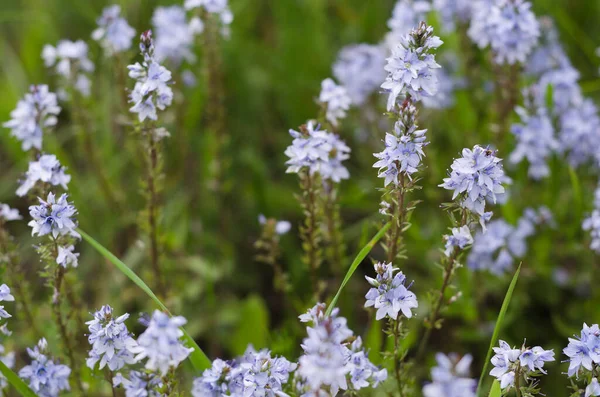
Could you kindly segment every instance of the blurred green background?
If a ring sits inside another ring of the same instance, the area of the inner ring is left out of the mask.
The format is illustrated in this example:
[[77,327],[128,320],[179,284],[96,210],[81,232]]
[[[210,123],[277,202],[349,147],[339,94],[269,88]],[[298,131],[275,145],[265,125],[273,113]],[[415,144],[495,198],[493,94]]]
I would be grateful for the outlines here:
[[[299,191],[296,175],[286,175],[284,149],[291,141],[287,131],[318,115],[315,100],[340,48],[351,43],[377,43],[384,37],[394,0],[230,0],[234,18],[230,39],[222,42],[227,141],[219,160],[224,164],[224,186],[218,195],[211,189],[208,169],[213,157],[214,138],[206,130],[206,91],[202,73],[202,47],[198,47],[199,61],[190,67],[200,79],[195,89],[178,86],[177,113],[167,112],[163,122],[173,136],[165,144],[164,212],[161,221],[164,247],[163,258],[171,292],[166,305],[189,319],[188,329],[211,358],[230,357],[242,353],[248,343],[296,358],[304,329],[296,319],[299,308],[312,306],[308,276],[302,265],[300,243],[296,232],[303,215],[294,194]],[[136,226],[144,202],[139,181],[144,172],[127,129],[116,123],[119,93],[115,88],[115,65],[90,38],[103,7],[112,3],[101,1],[45,0],[21,1],[3,0],[0,5],[0,120],[5,121],[30,84],[46,83],[56,90],[56,78],[44,68],[40,55],[43,44],[55,44],[62,38],[87,40],[95,67],[92,98],[85,105],[91,117],[87,130],[92,136],[97,155],[121,204],[115,208],[105,199],[96,172],[82,151],[70,121],[70,106],[64,103],[57,130],[45,136],[44,152],[55,153],[73,176],[69,192],[80,213],[80,226],[146,278],[150,278],[143,231]],[[509,204],[494,208],[495,216],[515,223],[525,207],[547,205],[552,211],[559,227],[544,230],[530,240],[530,247],[501,338],[518,346],[525,337],[529,343],[555,349],[558,361],[547,367],[551,375],[541,380],[547,396],[564,396],[567,382],[561,351],[570,335],[579,331],[583,322],[600,322],[597,258],[588,247],[588,236],[580,229],[583,218],[591,209],[596,177],[585,167],[572,173],[562,160],[552,159],[552,177],[537,183],[528,180],[525,166],[507,168],[513,182]],[[406,242],[408,259],[398,265],[415,283],[412,289],[423,302],[406,343],[409,347],[422,331],[419,324],[427,311],[425,296],[428,290],[440,286],[441,272],[434,266],[449,222],[439,205],[450,197],[438,186],[459,149],[479,143],[500,145],[492,127],[493,114],[478,114],[493,98],[479,86],[457,92],[454,107],[442,111],[423,110],[419,120],[430,130],[421,190],[413,198],[423,200],[413,214]],[[376,177],[371,153],[379,151],[386,128],[366,123],[363,111],[354,111],[338,132],[354,150],[348,166],[353,179],[342,182],[340,197],[348,262],[375,232],[381,220],[377,214],[381,183]],[[495,319],[510,278],[459,270],[456,284],[464,295],[450,309],[442,332],[435,332],[431,350],[475,354],[473,373],[480,371]],[[533,0],[536,15],[552,15],[574,66],[581,72],[583,93],[597,99],[600,88],[596,47],[600,45],[600,1]],[[79,243],[80,264],[75,273],[83,312],[93,312],[104,303],[133,314],[153,309],[151,303],[136,287],[85,243]],[[258,214],[292,221],[294,232],[282,237],[283,266],[291,275],[294,298],[284,299],[272,288],[272,268],[253,260],[253,244],[260,234]],[[367,339],[373,360],[380,363],[377,351],[384,337],[363,306],[367,285],[362,276],[373,271],[366,259],[342,296],[339,303],[353,330]],[[36,303],[36,313],[46,337],[58,352],[48,301],[50,292],[38,275],[40,268],[25,221],[10,226],[20,244],[20,252]],[[6,128],[0,134],[0,200],[27,214],[27,203],[14,197],[18,181],[30,159]],[[173,1],[117,1],[130,24],[139,32],[149,28],[153,8]],[[40,336],[22,328],[8,344],[21,352]],[[455,50],[464,75],[460,39],[445,36],[441,53]],[[552,280],[555,268],[567,269],[571,280],[561,288]],[[479,57],[484,75],[492,76],[484,57]],[[371,257],[383,259],[381,248],[376,248]],[[16,367],[24,363],[21,354]],[[510,140],[502,145],[512,149]]]

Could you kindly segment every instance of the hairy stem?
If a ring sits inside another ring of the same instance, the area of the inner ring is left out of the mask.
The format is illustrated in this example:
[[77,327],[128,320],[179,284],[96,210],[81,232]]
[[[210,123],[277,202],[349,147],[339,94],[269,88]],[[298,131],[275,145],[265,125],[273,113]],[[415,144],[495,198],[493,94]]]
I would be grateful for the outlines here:
[[319,293],[318,280],[318,269],[321,263],[320,232],[319,218],[318,195],[320,189],[318,177],[307,172],[300,175],[301,186],[302,190],[301,203],[306,217],[303,225],[300,230],[303,243],[304,255],[304,261],[308,268],[310,273],[311,283],[313,287],[313,291],[317,297]]
[[387,238],[387,245],[388,249],[387,254],[387,262],[392,263],[398,255],[401,245],[401,235],[404,224],[406,211],[405,210],[405,174],[401,172],[400,176],[399,183],[394,192],[396,193],[395,202],[392,207],[394,220],[393,226],[388,233]]
[[327,225],[327,239],[328,247],[326,251],[330,265],[332,274],[336,275],[336,277],[339,277],[342,271],[344,251],[343,237],[341,231],[341,225],[339,207],[337,204],[337,188],[331,184],[328,186],[325,205],[325,214]]
[[402,383],[401,370],[403,357],[400,351],[400,338],[401,316],[399,315],[397,319],[393,321],[392,328],[393,326],[394,348],[394,369],[399,395],[400,397],[404,397]]
[[164,298],[166,291],[159,261],[159,253],[158,230],[157,220],[158,208],[158,195],[156,183],[156,179],[158,172],[158,153],[155,140],[151,133],[147,133],[148,143],[148,172],[147,181],[148,197],[147,210],[149,230],[150,252],[150,259],[153,272],[158,293]]

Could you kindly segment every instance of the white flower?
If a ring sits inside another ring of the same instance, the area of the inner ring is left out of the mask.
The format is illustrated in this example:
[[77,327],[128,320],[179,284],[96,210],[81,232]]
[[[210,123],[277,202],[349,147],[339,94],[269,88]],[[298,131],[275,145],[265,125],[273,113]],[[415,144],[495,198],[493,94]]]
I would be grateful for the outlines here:
[[30,189],[34,187],[37,182],[48,183],[54,186],[62,186],[62,188],[66,190],[68,189],[67,184],[71,181],[71,176],[65,173],[67,167],[63,167],[58,160],[55,155],[41,155],[38,160],[29,163],[29,168],[24,179],[16,192],[18,196],[22,197],[28,193]]
[[326,120],[330,122],[333,126],[337,126],[339,120],[345,118],[346,112],[350,106],[351,100],[344,86],[337,85],[332,79],[328,78],[322,81],[319,101],[326,107]]
[[126,51],[131,47],[133,37],[135,36],[135,31],[120,14],[121,9],[119,5],[113,5],[103,9],[101,17],[97,19],[98,28],[92,34],[93,39],[100,42],[108,55],[115,53]]

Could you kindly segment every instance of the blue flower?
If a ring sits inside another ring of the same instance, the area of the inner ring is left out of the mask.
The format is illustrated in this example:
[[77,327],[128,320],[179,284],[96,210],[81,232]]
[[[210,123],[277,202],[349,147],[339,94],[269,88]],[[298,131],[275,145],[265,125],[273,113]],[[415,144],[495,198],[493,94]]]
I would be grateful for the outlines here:
[[445,255],[449,257],[453,253],[454,248],[463,249],[469,245],[473,243],[473,238],[470,231],[469,226],[465,225],[459,228],[452,228],[451,230],[452,234],[446,236],[445,252],[444,250]]
[[338,125],[338,121],[345,117],[352,101],[348,94],[346,89],[344,86],[338,85],[330,78],[324,79],[321,84],[321,91],[319,97],[319,102],[326,108],[326,120],[331,123],[334,127]]
[[436,356],[437,366],[431,369],[432,382],[424,386],[423,391],[424,397],[475,397],[475,390],[477,386],[477,381],[469,377],[469,369],[472,359],[472,355],[466,355],[461,358],[455,354],[451,354],[447,356],[439,352]]
[[97,20],[98,28],[92,32],[92,39],[100,42],[102,46],[109,56],[116,53],[127,51],[131,46],[133,37],[135,36],[135,30],[129,25],[125,19],[120,16],[121,9],[119,5],[112,5],[104,9],[101,16]]
[[512,348],[505,341],[501,340],[499,342],[500,347],[493,348],[495,354],[490,361],[494,366],[490,374],[499,380],[501,389],[511,388],[514,384],[515,378],[518,369],[520,369],[518,374],[528,380],[529,374],[538,371],[545,374],[544,367],[545,362],[555,361],[553,350],[545,350],[539,346],[529,348],[523,345],[521,349]]
[[374,267],[377,274],[375,279],[366,276],[367,280],[372,287],[365,296],[366,300],[365,307],[373,307],[377,309],[376,316],[377,321],[387,316],[395,320],[400,312],[407,318],[411,318],[413,314],[412,309],[418,308],[418,303],[416,295],[409,290],[410,286],[405,286],[406,278],[402,272],[398,272],[398,269],[393,267],[391,263],[376,263]]
[[385,48],[380,45],[356,44],[343,47],[339,53],[336,61],[333,66],[333,74],[337,79],[345,88],[354,105],[362,105],[369,96],[376,91],[386,78],[386,73],[384,69],[386,62],[386,57]]
[[67,366],[56,363],[46,355],[47,343],[43,337],[33,349],[27,349],[28,354],[32,360],[30,364],[22,368],[19,372],[19,377],[27,381],[31,389],[40,397],[57,397],[61,391],[70,390],[69,383],[69,377],[72,370]]
[[67,201],[68,196],[63,193],[57,201],[53,193],[49,193],[46,201],[39,198],[40,205],[34,206],[30,206],[29,208],[32,219],[28,224],[32,229],[32,235],[44,236],[50,233],[55,238],[61,235],[70,235],[77,238],[81,237],[75,230],[77,224],[74,218],[77,213],[76,209],[72,204]]
[[65,173],[66,167],[62,166],[55,155],[41,155],[37,161],[29,162],[29,167],[24,179],[16,192],[17,195],[21,197],[25,195],[34,187],[37,182],[48,183],[53,186],[60,186],[66,190],[68,189],[67,184],[71,181],[71,176]]

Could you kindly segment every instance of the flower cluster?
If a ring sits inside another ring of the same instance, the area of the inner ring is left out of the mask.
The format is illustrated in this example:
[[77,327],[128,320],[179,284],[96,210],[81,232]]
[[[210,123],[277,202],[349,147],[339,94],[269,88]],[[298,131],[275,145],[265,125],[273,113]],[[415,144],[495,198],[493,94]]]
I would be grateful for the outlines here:
[[165,395],[156,390],[164,386],[161,378],[158,374],[131,370],[128,374],[129,378],[124,377],[122,373],[117,373],[113,379],[113,386],[118,387],[122,386],[125,392],[125,397],[162,397]]
[[46,67],[54,67],[57,74],[67,79],[69,85],[71,85],[84,96],[90,96],[91,81],[86,74],[94,71],[94,65],[88,57],[88,46],[84,41],[80,40],[74,42],[69,40],[61,40],[56,47],[49,45],[45,45],[42,52],[42,57]]
[[158,371],[164,376],[170,368],[175,368],[184,360],[185,360],[193,349],[185,347],[181,340],[183,333],[180,328],[187,322],[184,318],[180,316],[170,317],[164,313],[156,310],[153,314],[146,330],[138,337],[139,353],[135,358],[136,362],[148,357],[145,367],[152,371]]
[[469,370],[472,360],[472,355],[464,355],[462,358],[455,354],[446,355],[442,353],[437,353],[436,358],[437,366],[431,369],[432,383],[426,384],[423,389],[423,393],[424,397],[476,397],[475,391],[477,386],[477,381],[469,377]]
[[103,369],[106,365],[112,371],[118,371],[127,364],[135,364],[135,355],[140,352],[137,343],[128,330],[124,322],[130,316],[127,313],[116,318],[113,315],[113,308],[105,304],[101,309],[94,313],[94,319],[85,323],[89,326],[88,340],[92,348],[89,353],[89,357],[86,363],[89,368],[94,369],[97,363],[99,363],[98,368]]
[[542,224],[553,225],[552,213],[545,207],[541,207],[536,210],[529,208],[525,210],[523,215],[518,221],[516,226],[511,225],[502,219],[495,220],[489,223],[485,232],[479,231],[475,236],[472,248],[467,258],[467,264],[470,269],[475,270],[486,270],[499,275],[504,273],[510,269],[516,258],[521,258],[527,253],[527,238],[531,236],[535,233],[535,227]]
[[54,238],[60,236],[69,235],[78,238],[81,236],[75,231],[77,224],[74,218],[77,213],[76,208],[69,202],[67,194],[62,194],[57,201],[53,193],[49,193],[46,201],[39,198],[40,205],[29,206],[30,213],[32,220],[28,224],[32,229],[32,235],[44,236],[51,233]]
[[71,181],[71,176],[65,173],[67,167],[63,167],[55,155],[41,155],[37,161],[29,162],[29,167],[24,179],[16,192],[17,195],[21,197],[25,196],[38,182],[47,183],[53,186],[62,186],[62,188],[66,190],[68,189],[67,184]]
[[336,61],[333,66],[333,74],[336,78],[345,88],[354,105],[362,105],[371,94],[376,91],[386,78],[386,74],[384,69],[386,61],[385,48],[380,45],[356,44],[343,47],[339,53]]
[[599,152],[595,149],[600,145],[600,120],[597,107],[591,99],[586,99],[577,105],[571,107],[563,113],[560,119],[560,127],[559,138],[561,150],[563,150],[569,163],[573,166],[576,167],[586,163],[593,163],[597,167],[600,160]]
[[97,19],[98,28],[92,32],[92,37],[95,41],[99,41],[101,45],[109,56],[115,53],[123,52],[129,50],[132,44],[132,41],[135,35],[135,30],[129,25],[125,19],[120,16],[121,9],[119,5],[112,5],[104,8],[101,16]]
[[449,190],[453,190],[453,200],[460,196],[459,202],[460,206],[467,209],[480,216],[482,223],[492,215],[485,212],[485,207],[486,201],[490,201],[496,204],[497,196],[503,194],[505,190],[502,184],[505,180],[505,176],[501,158],[495,157],[495,151],[476,145],[472,150],[467,148],[463,149],[461,158],[455,159],[451,167],[452,170],[449,177],[444,179],[444,183],[438,185]]
[[78,265],[78,261],[79,253],[74,252],[75,248],[73,245],[65,246],[58,246],[58,254],[56,258],[56,263],[61,266],[65,268],[70,267],[76,268]]
[[596,324],[589,326],[584,323],[579,337],[569,338],[569,343],[567,347],[563,349],[563,353],[569,357],[569,367],[567,373],[569,377],[575,376],[578,377],[583,370],[582,369],[592,372],[595,366],[600,365],[600,327]]
[[408,289],[412,285],[405,286],[406,278],[404,274],[397,268],[393,267],[391,263],[376,263],[374,267],[376,274],[376,278],[365,276],[368,282],[372,287],[365,296],[366,300],[365,307],[373,307],[377,309],[376,316],[376,321],[386,317],[396,320],[400,311],[406,318],[411,318],[413,314],[412,309],[418,308],[418,303],[416,295]]
[[57,363],[47,356],[47,342],[43,337],[33,349],[27,349],[28,354],[32,360],[30,364],[22,368],[19,372],[19,377],[28,381],[30,387],[38,396],[45,397],[57,397],[61,391],[70,390],[68,379],[72,370],[68,366]]
[[308,170],[311,174],[318,173],[322,178],[336,182],[349,178],[349,172],[341,162],[349,158],[350,148],[336,135],[325,130],[320,130],[320,126],[310,121],[307,124],[300,127],[300,131],[290,130],[290,134],[294,139],[291,145],[286,149],[285,154],[290,158],[286,163],[288,166],[286,172],[291,173],[297,173],[303,170]]
[[444,252],[446,256],[450,257],[455,248],[462,250],[473,243],[473,238],[470,231],[469,226],[465,225],[458,228],[452,228],[450,235],[445,236],[446,243]]
[[[0,302],[9,301],[15,301],[14,296],[10,294],[10,289],[6,284],[2,284],[1,286],[0,284]],[[0,305],[0,319],[3,318],[8,318],[12,317],[4,308],[4,306]]]
[[208,13],[217,15],[220,21],[223,25],[223,35],[229,35],[228,25],[230,25],[233,20],[233,15],[228,5],[228,0],[185,0],[184,7],[186,10],[190,10],[198,8],[204,9]]
[[524,0],[498,0],[492,1],[480,0],[473,6],[471,22],[468,32],[471,39],[481,48],[490,47],[495,55],[495,61],[500,64],[508,64],[512,65],[518,62],[524,63],[526,58],[531,52],[537,43],[540,32],[539,24],[531,10],[531,4]]
[[0,203],[0,220],[5,221],[11,221],[20,220],[23,218],[22,217],[17,209],[12,209],[9,205],[2,203]]
[[545,374],[544,367],[545,362],[549,362],[554,361],[554,352],[551,350],[545,350],[539,346],[530,348],[523,345],[521,349],[511,348],[506,341],[500,340],[499,347],[493,348],[495,354],[490,361],[494,367],[489,374],[499,379],[501,389],[505,389],[514,386],[515,381],[515,377],[522,376],[527,380],[529,375],[539,372]]
[[386,133],[385,141],[385,148],[382,152],[373,154],[379,160],[372,166],[379,169],[378,177],[384,178],[384,187],[392,183],[395,185],[399,184],[398,177],[400,173],[404,173],[410,178],[411,174],[417,172],[424,154],[423,149],[427,144],[425,135],[427,131],[426,129],[418,129],[416,122],[417,110],[411,101],[405,101],[400,110],[399,118],[395,124],[393,133]]
[[590,248],[596,252],[600,253],[600,185],[595,191],[594,209],[590,215],[584,220],[582,226],[583,230],[589,231],[591,236],[591,241]]
[[454,31],[456,22],[465,23],[469,21],[473,7],[474,0],[433,0],[432,7],[440,14],[443,30],[446,32],[450,32]]
[[431,5],[428,1],[420,0],[398,0],[393,9],[392,16],[387,23],[388,27],[391,31],[388,38],[388,41],[398,41],[412,29],[425,19],[426,14],[431,10]]
[[134,88],[130,94],[130,100],[134,105],[129,109],[133,113],[137,113],[139,121],[142,122],[147,119],[153,120],[157,120],[157,108],[163,110],[172,103],[173,93],[169,83],[171,79],[171,72],[157,62],[154,55],[154,46],[151,31],[145,31],[140,38],[140,48],[141,52],[144,57],[142,64],[138,62],[128,66],[130,77],[136,80]]
[[311,322],[313,327],[307,327],[308,337],[303,340],[302,346],[304,353],[299,359],[297,372],[301,380],[299,387],[301,395],[319,395],[326,390],[333,396],[337,395],[339,390],[356,391],[369,386],[375,387],[387,378],[387,371],[374,366],[368,359],[366,353],[362,348],[360,336],[352,341],[353,333],[347,326],[346,319],[338,316],[339,311],[336,307],[329,316],[325,316],[325,304],[318,304],[300,317],[301,322]]
[[520,163],[523,159],[527,159],[529,163],[528,173],[530,177],[537,180],[548,176],[550,172],[547,161],[550,156],[560,148],[559,143],[554,136],[554,129],[550,118],[545,108],[539,108],[532,114],[528,114],[527,110],[518,106],[516,110],[521,119],[521,123],[514,124],[511,128],[511,131],[515,136],[517,144],[515,148],[509,157],[509,161],[514,164]]
[[57,122],[57,117],[61,109],[58,105],[56,94],[50,92],[47,85],[32,85],[29,92],[17,103],[17,107],[10,114],[11,120],[7,122],[3,123],[3,127],[11,129],[11,135],[21,141],[23,150],[27,150],[34,148],[41,151],[44,128],[54,127]]
[[263,350],[256,352],[250,345],[243,356],[228,363],[218,358],[213,362],[212,367],[204,371],[201,377],[195,379],[191,393],[195,397],[219,397],[224,395],[239,396],[284,396],[283,388],[288,382],[291,373],[298,367],[294,364],[282,357],[271,357],[269,350]]
[[350,108],[351,100],[347,92],[345,87],[336,84],[331,78],[323,79],[321,86],[321,91],[319,97],[319,101],[325,109],[325,119],[335,127],[338,125],[338,121],[346,117],[346,111]]
[[162,62],[169,59],[173,64],[178,65],[184,60],[190,62],[194,61],[194,56],[192,52],[195,36],[203,31],[204,27],[202,22],[198,17],[194,17],[188,23],[185,9],[176,5],[165,7],[157,7],[154,12],[152,19],[155,36],[155,50],[154,55],[157,62]]
[[388,58],[385,70],[389,73],[381,87],[389,93],[387,104],[388,111],[392,110],[396,104],[397,97],[403,93],[419,100],[424,96],[434,96],[438,90],[438,80],[433,71],[441,66],[435,61],[435,55],[431,52],[443,43],[438,37],[433,35],[433,28],[422,22],[418,27],[402,38],[401,42],[392,51],[392,56]]

